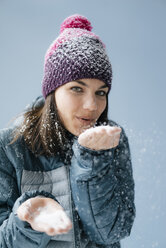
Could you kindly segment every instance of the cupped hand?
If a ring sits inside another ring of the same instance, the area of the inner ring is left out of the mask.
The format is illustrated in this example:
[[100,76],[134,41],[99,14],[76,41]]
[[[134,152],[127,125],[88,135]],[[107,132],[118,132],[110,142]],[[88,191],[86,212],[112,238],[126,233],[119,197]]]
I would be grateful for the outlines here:
[[63,209],[60,204],[59,204],[54,200],[50,198],[42,197],[34,197],[36,198],[31,198],[21,204],[17,211],[17,214],[20,219],[29,223],[33,229],[40,232],[44,232],[49,235],[52,236],[59,234],[67,233],[72,227],[72,224],[70,220]]
[[96,127],[88,129],[79,135],[78,139],[78,143],[83,146],[89,148],[93,150],[104,150],[116,147],[117,145],[118,147],[120,137],[121,129],[120,127],[114,126],[115,127],[107,126],[99,126],[97,127]]

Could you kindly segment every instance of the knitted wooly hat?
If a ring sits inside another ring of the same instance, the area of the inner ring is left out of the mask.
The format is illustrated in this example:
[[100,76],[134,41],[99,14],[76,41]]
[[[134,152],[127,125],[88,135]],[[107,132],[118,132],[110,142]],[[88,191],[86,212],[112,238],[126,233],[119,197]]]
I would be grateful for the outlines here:
[[65,83],[80,79],[88,78],[92,78],[101,80],[107,84],[110,90],[111,86],[112,76],[112,71],[110,62],[105,50],[105,45],[101,42],[100,38],[91,32],[92,28],[91,23],[83,16],[76,14],[65,19],[61,26],[60,34],[54,42],[51,45],[47,51],[45,56],[44,75],[42,86],[42,92],[44,97],[45,97],[57,88]]

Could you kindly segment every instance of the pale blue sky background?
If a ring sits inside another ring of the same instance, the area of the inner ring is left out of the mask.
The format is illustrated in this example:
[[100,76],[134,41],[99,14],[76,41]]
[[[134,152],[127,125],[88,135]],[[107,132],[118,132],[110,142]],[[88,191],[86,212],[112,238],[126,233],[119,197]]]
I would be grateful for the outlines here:
[[94,31],[104,42],[113,67],[113,84],[109,103],[110,109],[109,116],[124,127],[129,138],[131,149],[134,175],[136,186],[136,199],[137,215],[131,235],[122,242],[122,248],[166,248],[166,242],[166,133],[166,113],[165,109],[166,81],[166,0],[81,0],[0,0],[0,116],[0,128],[4,128],[10,119],[19,113],[36,97],[41,94],[41,83],[43,75],[43,61],[46,50],[50,44],[58,35],[61,22],[68,16],[77,13],[84,15],[91,21]]

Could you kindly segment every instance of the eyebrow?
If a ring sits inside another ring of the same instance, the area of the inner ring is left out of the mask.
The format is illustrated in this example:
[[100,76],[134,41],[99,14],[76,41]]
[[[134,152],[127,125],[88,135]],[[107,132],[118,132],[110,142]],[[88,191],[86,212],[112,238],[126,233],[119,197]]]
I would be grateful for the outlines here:
[[[86,87],[89,87],[85,82],[78,80],[73,81],[76,82]],[[100,89],[107,88],[109,87],[105,84],[100,87],[98,88]]]

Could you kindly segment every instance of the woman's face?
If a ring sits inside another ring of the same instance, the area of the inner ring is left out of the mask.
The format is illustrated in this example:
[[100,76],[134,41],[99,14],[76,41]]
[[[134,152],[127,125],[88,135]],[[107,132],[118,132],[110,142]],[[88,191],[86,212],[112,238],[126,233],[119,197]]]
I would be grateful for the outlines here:
[[106,97],[108,90],[108,86],[104,82],[97,79],[79,79],[81,80],[72,81],[61,86],[55,90],[55,99],[59,115],[62,122],[65,128],[71,133],[77,136],[87,129],[93,126],[104,110],[106,106]]

